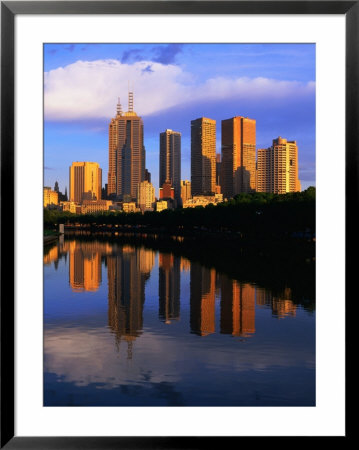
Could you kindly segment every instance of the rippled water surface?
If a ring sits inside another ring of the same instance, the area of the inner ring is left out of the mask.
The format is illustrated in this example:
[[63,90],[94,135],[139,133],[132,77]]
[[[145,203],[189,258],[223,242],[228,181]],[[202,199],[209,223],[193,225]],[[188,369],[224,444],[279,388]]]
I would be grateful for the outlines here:
[[215,261],[203,262],[171,251],[170,247],[165,251],[118,241],[70,238],[44,249],[44,405],[49,406],[306,406],[315,405],[315,315],[313,302],[301,294],[296,297],[295,290],[285,283],[273,283],[275,289],[241,277],[241,273],[233,263],[230,271],[219,270]]

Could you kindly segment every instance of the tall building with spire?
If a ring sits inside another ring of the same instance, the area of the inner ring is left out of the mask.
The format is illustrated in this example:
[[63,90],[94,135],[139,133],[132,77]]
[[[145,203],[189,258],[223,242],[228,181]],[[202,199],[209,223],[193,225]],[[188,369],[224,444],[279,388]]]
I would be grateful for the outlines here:
[[174,194],[175,198],[179,203],[181,196],[181,185],[180,187],[181,179],[181,133],[168,129],[164,132],[160,133],[160,149],[159,172],[159,185],[161,189],[165,183],[169,183],[174,189]]
[[216,121],[212,119],[202,117],[191,121],[191,185],[192,195],[197,195],[214,194],[216,190]]
[[254,192],[256,188],[256,120],[237,116],[222,121],[221,125],[222,147],[222,156],[220,182],[223,195],[227,198],[231,198],[237,194],[242,193]]
[[128,101],[128,112],[123,112],[119,99],[117,105],[116,116],[112,118],[109,127],[109,158],[108,181],[108,190],[107,194],[115,196],[121,199],[125,197],[135,199],[139,183],[145,180],[145,153],[143,129],[143,122],[141,117],[137,116],[133,109],[133,92],[130,91]]

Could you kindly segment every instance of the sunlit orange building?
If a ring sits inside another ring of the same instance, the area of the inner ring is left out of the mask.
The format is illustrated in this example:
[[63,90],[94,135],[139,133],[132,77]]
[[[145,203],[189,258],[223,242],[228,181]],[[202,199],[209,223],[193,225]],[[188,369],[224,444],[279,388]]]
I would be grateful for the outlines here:
[[75,202],[80,203],[85,200],[101,200],[102,178],[102,171],[98,163],[94,162],[73,162],[69,170],[70,186],[70,202]]
[[191,182],[188,180],[181,180],[181,204],[183,205],[185,202],[191,198]]
[[216,121],[212,119],[202,117],[191,121],[191,191],[192,195],[211,194],[215,193],[216,189]]
[[49,205],[58,205],[58,192],[54,191],[49,187],[44,187],[43,190],[43,196],[44,194],[43,202],[43,206],[45,207]]
[[256,121],[253,119],[237,116],[229,119],[222,120],[221,125],[222,155],[220,180],[221,190],[225,198],[230,198],[240,193],[254,192],[256,188]]

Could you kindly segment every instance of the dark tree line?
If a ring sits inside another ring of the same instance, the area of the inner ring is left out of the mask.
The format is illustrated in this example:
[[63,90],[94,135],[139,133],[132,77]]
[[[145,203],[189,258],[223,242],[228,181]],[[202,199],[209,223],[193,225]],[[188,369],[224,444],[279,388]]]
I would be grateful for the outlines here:
[[234,233],[247,238],[296,236],[315,236],[315,188],[311,187],[302,192],[286,194],[268,194],[264,193],[240,194],[228,201],[215,205],[201,207],[160,211],[162,212],[128,213],[116,211],[107,211],[102,213],[78,215],[54,210],[44,210],[44,228],[52,228],[61,223],[71,225],[78,224],[88,227],[116,226],[136,229],[161,230],[170,233],[201,231],[220,233]]

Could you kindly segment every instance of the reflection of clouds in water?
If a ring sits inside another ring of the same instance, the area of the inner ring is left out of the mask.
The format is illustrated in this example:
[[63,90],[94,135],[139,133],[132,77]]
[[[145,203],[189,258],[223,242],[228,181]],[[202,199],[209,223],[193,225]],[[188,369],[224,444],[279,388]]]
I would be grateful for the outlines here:
[[[201,345],[202,339],[197,339],[164,336],[160,336],[147,332],[145,338],[139,337],[133,342],[132,359],[128,359],[128,343],[122,339],[117,353],[113,336],[106,328],[89,330],[81,328],[73,329],[58,327],[45,331],[45,372],[54,373],[59,377],[59,381],[71,382],[78,386],[86,386],[92,383],[101,383],[104,390],[126,385],[128,389],[136,389],[132,386],[147,384],[158,385],[158,389],[170,389],[171,384],[186,379],[194,379],[206,374],[206,369],[214,370],[218,373],[231,367],[231,374],[253,370],[266,372],[275,367],[299,367],[314,368],[315,361],[311,351],[296,347],[294,352],[288,343],[277,343],[275,353],[271,342],[255,347],[233,340],[227,341],[228,349],[214,340],[211,347]],[[233,345],[238,345],[236,354],[234,359]]]
[[[45,359],[45,371],[57,374],[63,381],[72,382],[79,386],[94,383],[105,383],[105,388],[111,388],[122,385],[146,382],[149,377],[153,383],[177,381],[177,376],[174,370],[170,373],[161,370],[161,353],[158,354],[159,361],[153,364],[154,354],[163,351],[149,335],[146,340],[137,339],[132,343],[122,339],[116,350],[114,336],[105,329],[90,330],[80,329],[56,328],[45,332],[45,343],[44,347]],[[169,355],[165,362],[174,368],[175,355]],[[132,345],[132,360],[128,358],[129,345]],[[152,370],[146,369],[150,366]]]

